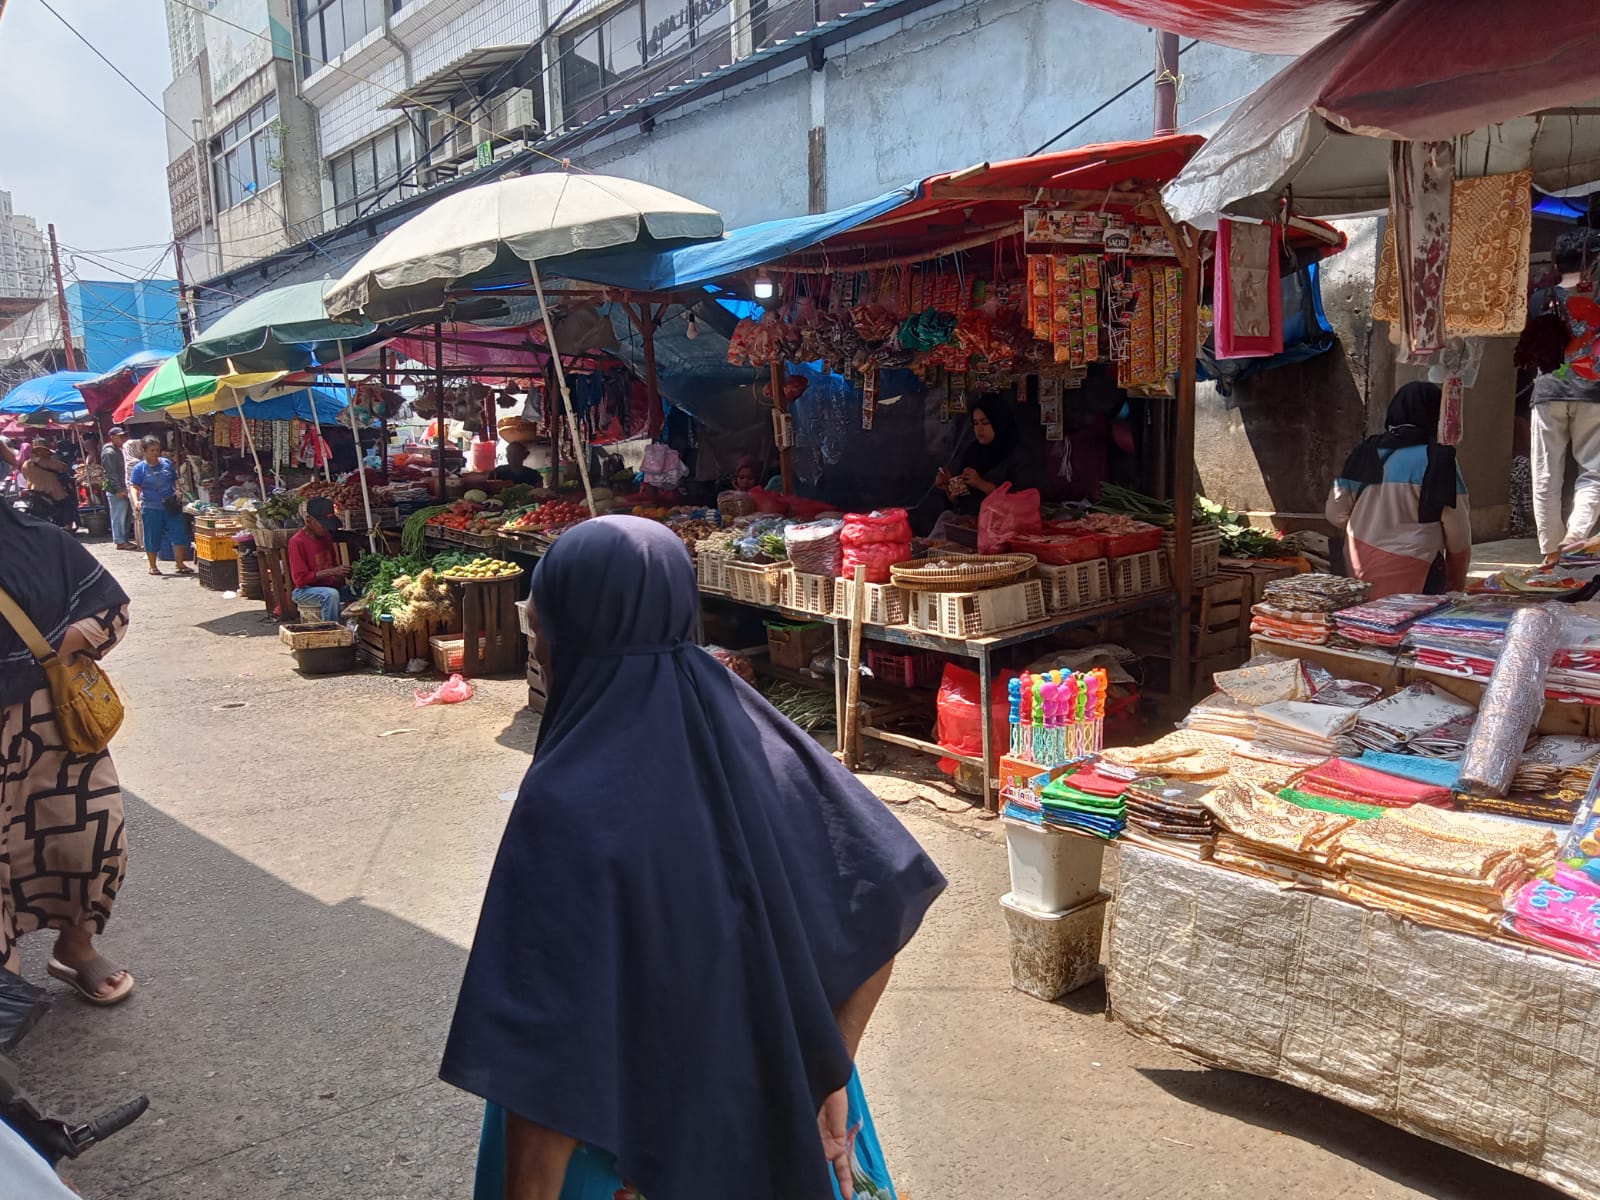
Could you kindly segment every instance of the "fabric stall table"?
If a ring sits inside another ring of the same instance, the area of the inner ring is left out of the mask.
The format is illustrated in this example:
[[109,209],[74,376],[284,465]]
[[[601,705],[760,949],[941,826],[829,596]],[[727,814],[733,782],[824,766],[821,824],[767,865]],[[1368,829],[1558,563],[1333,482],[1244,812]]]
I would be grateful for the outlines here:
[[1106,980],[1111,1016],[1135,1034],[1211,1065],[1287,1082],[1585,1200],[1600,1200],[1600,976],[1595,967],[1512,943],[1422,927],[1391,915],[1173,855],[1121,844],[1118,889],[1111,913]]

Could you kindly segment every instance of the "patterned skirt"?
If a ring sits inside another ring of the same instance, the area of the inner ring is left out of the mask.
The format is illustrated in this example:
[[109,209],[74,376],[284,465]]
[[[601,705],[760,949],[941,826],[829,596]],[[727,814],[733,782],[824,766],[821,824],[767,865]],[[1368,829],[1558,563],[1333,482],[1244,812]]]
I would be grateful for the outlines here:
[[89,755],[73,754],[63,746],[48,688],[41,688],[23,701],[0,710],[0,964],[8,960],[19,936],[40,929],[86,926],[97,934],[103,931],[124,876],[126,859],[123,797],[109,750]]

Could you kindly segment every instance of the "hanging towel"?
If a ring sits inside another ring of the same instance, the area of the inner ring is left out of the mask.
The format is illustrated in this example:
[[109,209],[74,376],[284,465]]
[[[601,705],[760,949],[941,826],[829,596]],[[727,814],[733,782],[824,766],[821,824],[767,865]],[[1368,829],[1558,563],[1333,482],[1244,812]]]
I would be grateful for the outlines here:
[[1281,280],[1278,271],[1281,235],[1277,225],[1237,222],[1222,218],[1219,222],[1215,260],[1215,352],[1218,359],[1270,356],[1283,351]]

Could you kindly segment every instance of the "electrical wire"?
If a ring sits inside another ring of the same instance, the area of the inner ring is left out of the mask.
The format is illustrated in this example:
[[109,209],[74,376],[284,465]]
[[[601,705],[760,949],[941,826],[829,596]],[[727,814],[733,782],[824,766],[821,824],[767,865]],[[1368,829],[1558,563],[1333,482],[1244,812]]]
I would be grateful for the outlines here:
[[[1040,154],[1057,142],[1157,75],[1157,68],[1152,68],[1118,92],[1047,140],[1030,152],[1029,157]],[[1195,39],[1180,47],[1178,53],[1178,58],[1199,44],[1199,39]]]

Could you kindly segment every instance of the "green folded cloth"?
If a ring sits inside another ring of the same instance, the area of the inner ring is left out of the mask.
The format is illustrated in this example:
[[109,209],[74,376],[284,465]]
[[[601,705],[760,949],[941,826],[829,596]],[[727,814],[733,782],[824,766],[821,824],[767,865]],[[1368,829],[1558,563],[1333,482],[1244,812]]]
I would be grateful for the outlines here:
[[1377,818],[1389,811],[1386,807],[1325,797],[1285,787],[1277,793],[1279,798],[1303,808],[1352,817],[1361,820]]
[[1122,797],[1106,797],[1089,794],[1068,786],[1061,780],[1056,780],[1041,792],[1041,802],[1044,806],[1100,814],[1123,814],[1127,805]]

